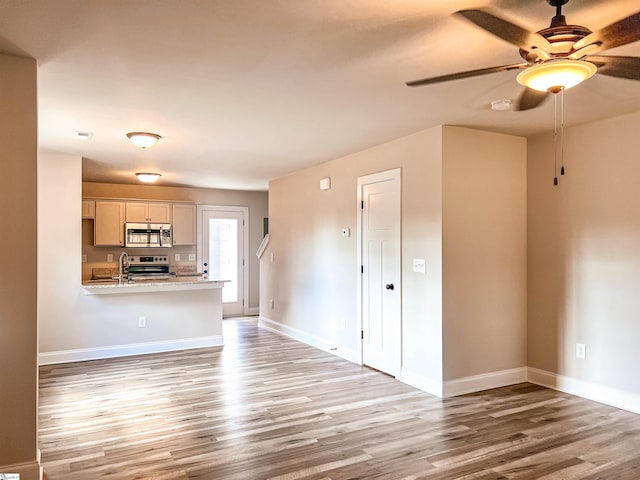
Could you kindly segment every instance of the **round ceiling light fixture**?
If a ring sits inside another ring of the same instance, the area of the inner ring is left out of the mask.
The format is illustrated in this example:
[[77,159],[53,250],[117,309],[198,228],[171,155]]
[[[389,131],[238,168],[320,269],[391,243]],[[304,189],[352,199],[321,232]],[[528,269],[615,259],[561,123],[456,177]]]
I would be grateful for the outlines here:
[[133,144],[143,149],[146,149],[154,146],[161,138],[161,136],[157,134],[146,132],[130,132],[126,134],[126,135]]
[[135,174],[139,181],[140,181],[144,183],[153,183],[157,181],[161,176],[161,174],[148,172],[137,172],[139,173],[135,173]]
[[529,67],[520,73],[517,77],[517,82],[529,88],[543,92],[557,93],[561,90],[570,88],[593,76],[597,72],[597,67],[593,64],[587,61],[581,60],[575,60],[560,59],[556,60],[551,60]]

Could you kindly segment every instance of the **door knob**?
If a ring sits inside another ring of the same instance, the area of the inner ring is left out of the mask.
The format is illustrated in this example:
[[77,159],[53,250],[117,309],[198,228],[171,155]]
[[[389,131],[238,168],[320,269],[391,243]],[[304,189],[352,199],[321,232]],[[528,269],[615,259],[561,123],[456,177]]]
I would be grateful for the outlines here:
[[388,284],[384,287],[388,290],[394,290],[394,286],[391,282],[391,284]]

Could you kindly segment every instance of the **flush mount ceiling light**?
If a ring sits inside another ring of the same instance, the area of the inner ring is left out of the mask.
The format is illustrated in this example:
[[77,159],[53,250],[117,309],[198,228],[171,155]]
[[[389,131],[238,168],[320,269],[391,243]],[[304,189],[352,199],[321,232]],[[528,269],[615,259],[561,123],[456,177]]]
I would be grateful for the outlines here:
[[143,172],[137,172],[139,173],[135,173],[135,174],[139,181],[146,183],[153,183],[157,181],[161,176],[161,175],[157,173]]
[[133,144],[143,149],[149,148],[155,145],[161,138],[161,136],[153,133],[143,132],[130,132],[125,135],[130,139]]
[[531,66],[520,73],[516,79],[520,84],[538,91],[556,93],[563,89],[567,89],[577,85],[595,74],[598,68],[592,63],[582,60],[574,60],[560,59],[558,60],[551,60]]

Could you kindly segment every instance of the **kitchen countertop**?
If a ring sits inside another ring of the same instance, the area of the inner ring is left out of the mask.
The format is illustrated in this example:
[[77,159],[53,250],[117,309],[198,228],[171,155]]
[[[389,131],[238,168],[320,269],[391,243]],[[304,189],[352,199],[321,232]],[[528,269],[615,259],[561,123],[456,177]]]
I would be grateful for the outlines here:
[[138,280],[133,283],[118,284],[117,281],[109,281],[111,280],[86,282],[81,285],[86,296],[87,295],[122,294],[130,294],[152,292],[161,292],[223,288],[226,280],[204,279],[200,277],[189,276],[189,277],[176,277],[160,280]]

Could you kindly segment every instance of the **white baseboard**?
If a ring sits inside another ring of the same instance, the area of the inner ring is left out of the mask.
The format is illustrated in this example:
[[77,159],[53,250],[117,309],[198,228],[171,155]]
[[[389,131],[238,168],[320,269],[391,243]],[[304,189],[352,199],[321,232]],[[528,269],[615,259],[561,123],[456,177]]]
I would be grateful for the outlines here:
[[161,341],[91,348],[48,352],[41,352],[38,356],[38,361],[39,365],[44,365],[82,361],[127,356],[151,353],[155,353],[198,348],[218,346],[224,345],[224,340],[222,335],[202,337],[165,341]]
[[[427,378],[417,373],[402,369],[398,380],[425,392],[438,397],[444,398],[527,382],[536,384],[640,414],[640,395],[625,391],[529,367],[517,368],[471,376],[443,382]],[[334,346],[320,338],[302,331],[279,323],[264,317],[259,317],[259,325],[264,328],[289,337],[346,359],[357,364],[361,363],[357,351],[346,349],[331,350]]]
[[527,367],[521,367],[500,371],[492,372],[446,381],[443,383],[443,397],[446,398],[500,387],[522,383],[527,381]]
[[528,367],[527,380],[532,383],[574,395],[636,413],[640,413],[640,395],[594,383],[538,369],[532,367]]
[[397,379],[406,384],[432,395],[442,398],[443,396],[443,382],[438,380],[434,380],[403,368],[401,371],[400,375]]
[[43,476],[42,468],[38,462],[38,461],[24,463],[11,465],[0,465],[0,473],[8,474],[9,473],[15,474],[19,474],[20,480],[42,480]]
[[490,389],[521,383],[527,381],[527,371],[526,367],[518,368],[488,373],[446,381],[440,381],[424,377],[419,374],[403,369],[399,378],[399,380],[437,397],[445,398],[477,392]]
[[289,326],[280,323],[261,316],[258,320],[258,325],[263,328],[288,337],[324,351],[335,355],[345,359],[353,363],[360,364],[359,356],[357,351],[338,345],[333,344],[319,337]]

